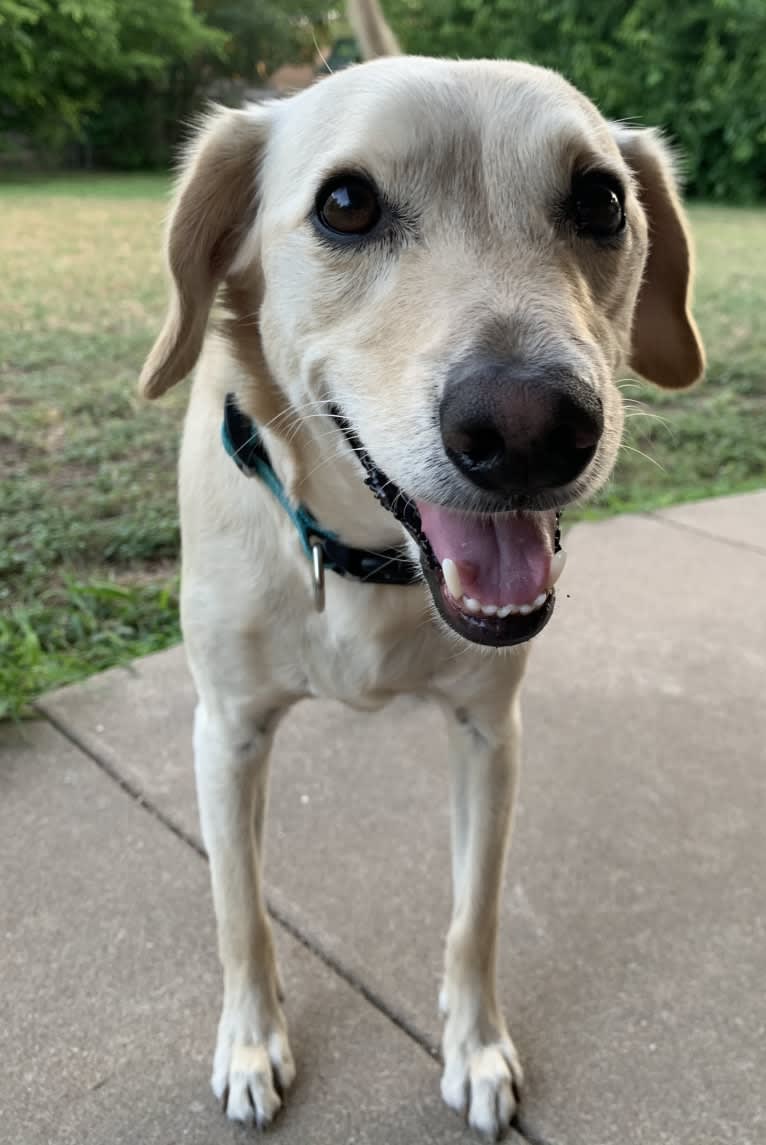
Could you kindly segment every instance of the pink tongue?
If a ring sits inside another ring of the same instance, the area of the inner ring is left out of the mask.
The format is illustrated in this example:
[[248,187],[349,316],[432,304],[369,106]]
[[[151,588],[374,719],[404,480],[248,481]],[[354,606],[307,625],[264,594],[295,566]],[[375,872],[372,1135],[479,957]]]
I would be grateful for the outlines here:
[[485,516],[462,513],[425,502],[417,502],[423,530],[441,564],[448,556],[457,564],[465,594],[487,604],[529,604],[548,587],[555,529],[555,511],[504,514]]

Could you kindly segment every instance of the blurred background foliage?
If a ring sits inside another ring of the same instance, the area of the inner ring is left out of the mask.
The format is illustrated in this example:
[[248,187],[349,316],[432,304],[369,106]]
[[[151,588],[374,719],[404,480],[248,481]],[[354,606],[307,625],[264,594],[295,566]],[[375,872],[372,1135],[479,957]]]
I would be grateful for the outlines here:
[[698,197],[750,203],[766,195],[766,0],[634,0],[387,0],[386,10],[404,45],[412,52],[465,57],[507,57],[523,59],[559,70],[594,101],[606,116],[662,127],[681,150],[688,191]]
[[211,88],[217,79],[243,80],[257,88],[280,63],[313,59],[317,37],[327,40],[326,26],[331,17],[323,0],[129,0],[0,0],[0,135],[6,135],[6,152],[12,147],[14,133],[21,133],[37,147],[39,157],[55,164],[64,156],[79,165],[121,169],[159,168],[171,163],[183,127],[210,94],[221,94]]
[[[65,159],[74,165],[134,169],[168,166],[187,121],[210,94],[236,102],[246,88],[268,89],[273,71],[286,62],[321,65],[336,40],[349,34],[341,13],[319,0],[0,0],[0,133],[7,153],[20,132],[50,164]],[[590,0],[384,0],[385,12],[406,50],[431,55],[522,58],[557,69],[592,98],[608,116],[662,127],[682,153],[688,192],[697,197],[747,203],[766,198],[766,0]]]

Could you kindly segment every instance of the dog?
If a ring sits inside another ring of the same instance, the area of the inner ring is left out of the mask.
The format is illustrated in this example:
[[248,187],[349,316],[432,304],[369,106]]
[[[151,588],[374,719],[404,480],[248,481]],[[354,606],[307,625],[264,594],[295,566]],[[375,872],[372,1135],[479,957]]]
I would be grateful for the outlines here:
[[510,1127],[523,1076],[494,985],[499,901],[519,769],[520,687],[532,639],[552,618],[563,563],[557,515],[604,484],[615,462],[624,422],[616,379],[628,369],[663,387],[688,387],[703,374],[703,349],[689,309],[693,257],[668,149],[655,132],[611,124],[557,73],[522,63],[401,57],[375,0],[355,0],[361,42],[389,55],[344,70],[283,101],[211,112],[187,152],[168,227],[169,313],[140,378],[143,394],[155,399],[196,368],[180,458],[183,635],[198,695],[194,729],[194,760],[203,839],[209,855],[224,988],[211,1085],[230,1119],[265,1127],[275,1118],[295,1074],[262,882],[261,858],[270,744],[281,717],[302,697],[332,697],[359,708],[375,708],[402,691],[435,698],[449,721],[453,900],[440,1002],[444,1017],[442,1095],[477,1130],[493,1139]]

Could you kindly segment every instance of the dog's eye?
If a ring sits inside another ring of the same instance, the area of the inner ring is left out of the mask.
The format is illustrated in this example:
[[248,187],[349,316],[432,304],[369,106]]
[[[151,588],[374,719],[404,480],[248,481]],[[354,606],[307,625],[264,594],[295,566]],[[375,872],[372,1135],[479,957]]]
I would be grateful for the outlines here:
[[324,184],[317,195],[315,206],[317,218],[324,228],[336,234],[345,235],[363,235],[371,231],[381,217],[381,207],[377,192],[372,184],[363,177],[354,175],[337,176]]
[[579,234],[599,239],[612,238],[620,234],[625,226],[624,191],[618,180],[609,173],[597,172],[590,172],[577,175],[573,179],[570,199],[572,216],[575,227]]

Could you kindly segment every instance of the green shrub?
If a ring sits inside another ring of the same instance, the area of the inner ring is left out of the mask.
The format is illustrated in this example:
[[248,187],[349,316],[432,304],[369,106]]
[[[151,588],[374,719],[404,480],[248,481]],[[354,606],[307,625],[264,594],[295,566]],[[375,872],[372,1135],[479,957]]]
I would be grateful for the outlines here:
[[82,142],[91,150],[89,135],[105,108],[110,106],[118,130],[127,128],[126,151],[134,150],[143,129],[150,158],[155,158],[157,122],[173,110],[174,78],[201,60],[222,52],[226,34],[206,26],[190,0],[43,0],[0,0],[0,130],[24,133],[36,141],[44,153],[59,152],[69,143]]
[[79,156],[84,165],[125,169],[165,167],[176,157],[178,142],[217,77],[234,79],[236,88],[261,85],[274,66],[295,58],[314,59],[316,37],[333,15],[324,0],[0,0],[0,150],[7,151],[16,136],[32,141],[41,160],[54,165],[64,156]]
[[747,202],[766,197],[766,0],[694,0],[673,4],[663,0],[444,0],[386,0],[386,11],[405,48],[420,54],[524,59],[557,69],[594,100],[606,116],[661,127],[681,149],[688,192],[701,197]]

